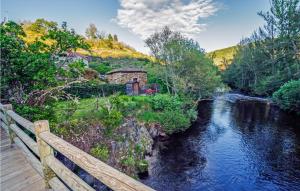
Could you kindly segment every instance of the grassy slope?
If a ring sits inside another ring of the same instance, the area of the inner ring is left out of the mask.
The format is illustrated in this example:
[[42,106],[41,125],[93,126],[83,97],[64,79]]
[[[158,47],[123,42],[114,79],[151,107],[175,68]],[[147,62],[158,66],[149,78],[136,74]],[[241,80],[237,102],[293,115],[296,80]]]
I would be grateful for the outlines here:
[[213,51],[208,53],[208,56],[212,58],[214,62],[214,64],[218,66],[221,70],[225,69],[226,65],[224,63],[225,60],[228,63],[226,64],[231,64],[232,61],[235,54],[236,54],[238,48],[237,46],[233,46],[231,47],[230,47]]
[[[135,50],[135,49],[129,46],[122,42],[114,41],[110,41],[106,39],[102,40],[86,40],[86,41],[91,47],[91,52],[89,52],[82,50],[78,50],[78,52],[86,55],[90,55],[103,58],[145,58],[152,59],[151,57]],[[26,36],[24,39],[26,43],[32,43],[36,40],[35,39],[39,38],[44,35],[43,34],[37,33],[31,30],[30,27],[30,23],[28,23],[23,25],[23,28],[26,34]],[[47,45],[51,43],[51,41],[46,41]]]

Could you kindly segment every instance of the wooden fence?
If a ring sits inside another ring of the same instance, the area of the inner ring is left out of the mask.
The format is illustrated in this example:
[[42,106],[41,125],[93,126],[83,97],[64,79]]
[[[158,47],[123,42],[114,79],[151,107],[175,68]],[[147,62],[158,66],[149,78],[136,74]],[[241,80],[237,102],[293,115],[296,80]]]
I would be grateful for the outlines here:
[[63,191],[70,190],[78,191],[85,190],[90,191],[95,190],[69,169],[55,157],[53,152],[54,150],[59,152],[107,186],[113,190],[132,191],[147,191],[154,190],[117,170],[86,153],[53,134],[50,132],[48,120],[37,121],[33,123],[25,119],[13,111],[11,104],[4,105],[0,103],[0,113],[1,125],[7,132],[10,138],[11,144],[16,144],[24,153],[27,159],[43,178],[45,182],[46,188],[50,188],[57,191]]

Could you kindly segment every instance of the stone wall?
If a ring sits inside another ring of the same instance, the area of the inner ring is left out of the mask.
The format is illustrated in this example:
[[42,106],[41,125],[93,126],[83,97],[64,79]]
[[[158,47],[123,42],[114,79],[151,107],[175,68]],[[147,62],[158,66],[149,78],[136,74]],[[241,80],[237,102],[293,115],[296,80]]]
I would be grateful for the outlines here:
[[133,81],[134,78],[136,78],[140,85],[140,88],[144,87],[146,85],[147,81],[147,73],[143,72],[127,72],[129,73],[123,72],[115,72],[117,73],[108,74],[107,77],[109,83],[114,84],[125,84],[130,81]]

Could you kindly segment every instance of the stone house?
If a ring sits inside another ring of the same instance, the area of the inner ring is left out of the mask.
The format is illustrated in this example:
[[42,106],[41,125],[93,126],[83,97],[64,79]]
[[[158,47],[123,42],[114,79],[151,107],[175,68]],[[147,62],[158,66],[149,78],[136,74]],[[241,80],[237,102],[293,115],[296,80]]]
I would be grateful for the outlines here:
[[113,70],[106,74],[106,77],[109,83],[114,84],[126,84],[127,92],[130,94],[136,95],[140,93],[144,89],[147,82],[147,73],[145,70],[136,68],[123,68],[119,69]]

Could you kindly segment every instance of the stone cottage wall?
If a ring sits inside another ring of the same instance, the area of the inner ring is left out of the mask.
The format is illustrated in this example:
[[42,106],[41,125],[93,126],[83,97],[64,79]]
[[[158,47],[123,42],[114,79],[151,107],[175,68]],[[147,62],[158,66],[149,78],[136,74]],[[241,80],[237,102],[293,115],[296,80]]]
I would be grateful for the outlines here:
[[114,84],[125,84],[129,81],[133,81],[134,78],[137,78],[137,80],[140,84],[140,86],[141,88],[145,86],[147,82],[147,73],[141,72],[132,72],[128,73],[120,72],[115,72],[117,73],[108,74],[107,77],[109,83]]

